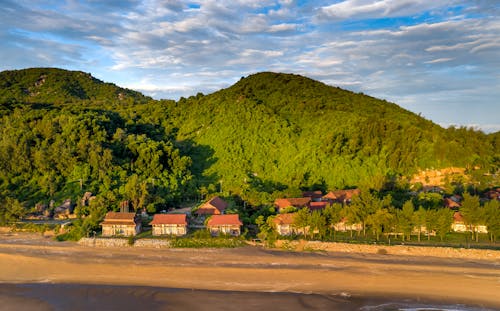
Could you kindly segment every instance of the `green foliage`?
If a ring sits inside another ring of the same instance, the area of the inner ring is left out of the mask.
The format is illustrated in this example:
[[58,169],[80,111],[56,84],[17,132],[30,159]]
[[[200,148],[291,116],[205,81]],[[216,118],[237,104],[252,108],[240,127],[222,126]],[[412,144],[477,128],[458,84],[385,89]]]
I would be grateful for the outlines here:
[[18,200],[13,198],[8,197],[3,200],[0,200],[0,225],[4,225],[16,221],[26,214],[26,210],[24,206]]
[[500,202],[497,200],[492,200],[485,203],[484,207],[483,219],[484,223],[487,227],[490,237],[490,242],[495,242],[500,235]]
[[263,218],[265,217],[261,215],[255,220],[255,224],[258,226],[259,232],[256,236],[265,242],[266,246],[270,247],[274,247],[276,241],[278,237],[278,235],[276,231],[276,226],[274,222],[275,216],[270,216],[266,218]]
[[397,210],[396,214],[397,222],[397,230],[403,233],[403,240],[405,239],[405,235],[409,239],[412,231],[415,226],[414,206],[411,200],[405,202],[401,210]]
[[[230,248],[241,247],[245,245],[244,239],[240,237],[229,237],[227,236],[211,237],[210,234],[207,236],[197,236],[196,234],[191,237],[181,237],[173,238],[170,242],[171,247],[180,248]],[[209,232],[205,230],[199,230],[207,232]]]
[[[139,93],[97,80],[86,73],[47,68],[0,72],[0,203],[0,222],[7,222],[18,219],[38,202],[46,204],[52,200],[58,204],[69,198],[76,203],[86,190],[98,195],[100,207],[78,206],[77,211],[80,218],[67,235],[73,237],[84,236],[95,229],[106,210],[117,210],[120,201],[129,200],[135,210],[155,211],[172,207],[183,201],[218,192],[223,196],[236,196],[246,201],[247,207],[243,212],[245,221],[252,222],[259,216],[272,214],[267,205],[277,197],[298,196],[305,189],[329,189],[362,186],[368,190],[344,212],[350,222],[362,221],[365,230],[369,215],[388,207],[379,191],[392,187],[394,180],[423,168],[452,166],[481,167],[473,179],[482,185],[493,183],[491,179],[486,180],[484,172],[495,173],[500,167],[500,136],[462,128],[444,129],[391,103],[326,85],[297,75],[266,73],[255,74],[241,80],[233,86],[206,96],[202,94],[177,101],[155,101]],[[429,208],[438,208],[442,204],[436,197],[427,196],[417,198],[414,203]],[[394,193],[394,206],[399,207],[408,200],[405,193]],[[384,231],[388,225],[372,221],[371,226]],[[340,214],[333,213],[325,220],[330,224]],[[319,236],[327,233],[312,229]],[[15,198],[18,203],[11,202],[6,198]]]

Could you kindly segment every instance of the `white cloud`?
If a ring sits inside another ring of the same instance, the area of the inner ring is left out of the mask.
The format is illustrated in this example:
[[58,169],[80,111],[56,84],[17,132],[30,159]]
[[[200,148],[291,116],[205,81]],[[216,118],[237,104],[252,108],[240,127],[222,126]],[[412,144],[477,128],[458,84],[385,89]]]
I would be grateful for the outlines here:
[[[118,84],[143,91],[158,98],[166,96],[175,98],[214,91],[237,81],[241,76],[260,71],[277,71],[298,73],[338,86],[399,102],[417,112],[424,109],[438,121],[437,106],[456,111],[455,107],[466,103],[489,102],[494,105],[499,97],[500,47],[500,25],[496,1],[434,0],[385,0],[375,1],[361,0],[302,2],[291,0],[238,0],[173,1],[169,0],[121,1],[67,2],[16,0],[4,0],[0,16],[0,68],[20,68],[30,66],[54,66],[100,73],[100,78],[106,80],[106,72]],[[393,16],[413,20],[406,25],[399,26],[402,19],[386,27],[383,23],[372,29],[371,20],[381,18],[389,22]],[[495,124],[485,112],[484,121],[469,120],[453,115],[462,124]]]
[[402,16],[414,14],[440,7],[451,3],[454,1],[440,0],[431,1],[427,0],[348,0],[322,7],[320,10],[320,18],[345,19],[352,18],[356,19],[367,18],[372,18],[389,17]]
[[426,61],[423,63],[430,64],[440,63],[447,62],[453,60],[453,58],[441,58],[432,60],[428,61]]

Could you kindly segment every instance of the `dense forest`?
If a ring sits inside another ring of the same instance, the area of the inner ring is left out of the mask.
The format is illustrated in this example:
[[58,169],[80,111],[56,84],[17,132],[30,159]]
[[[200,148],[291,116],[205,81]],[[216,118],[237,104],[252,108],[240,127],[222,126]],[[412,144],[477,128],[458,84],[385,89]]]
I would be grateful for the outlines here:
[[298,75],[275,73],[258,73],[242,79],[232,86],[209,95],[200,94],[178,100],[154,100],[137,92],[100,81],[87,73],[48,68],[35,68],[0,72],[0,199],[2,221],[15,219],[39,203],[48,204],[52,199],[58,204],[69,198],[76,204],[85,192],[91,191],[97,198],[91,207],[78,206],[77,211],[83,215],[98,211],[117,209],[121,201],[130,200],[134,209],[146,209],[151,212],[178,206],[181,202],[219,192],[227,196],[236,196],[255,206],[271,203],[275,197],[297,195],[303,190],[321,190],[359,187],[380,191],[388,188],[421,169],[454,166],[465,167],[482,181],[479,186],[485,188],[496,186],[492,173],[498,172],[500,163],[500,133],[488,134],[468,128],[443,128],[392,103],[327,85]]

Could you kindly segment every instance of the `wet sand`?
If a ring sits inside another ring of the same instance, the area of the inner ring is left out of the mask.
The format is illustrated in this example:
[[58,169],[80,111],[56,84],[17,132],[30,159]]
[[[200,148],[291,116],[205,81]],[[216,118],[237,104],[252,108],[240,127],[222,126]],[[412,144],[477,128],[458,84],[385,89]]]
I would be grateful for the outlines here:
[[[405,301],[420,303],[464,304],[481,308],[500,309],[500,257],[494,256],[491,260],[372,254],[331,252],[309,253],[288,252],[249,247],[234,249],[150,249],[128,248],[95,248],[80,246],[74,243],[60,243],[39,237],[13,236],[0,237],[0,298],[4,305],[16,306],[20,303],[35,304],[36,309],[26,305],[25,310],[66,310],[65,304],[72,303],[81,310],[96,309],[113,310],[121,306],[147,305],[152,310],[172,310],[174,305],[179,310],[286,310],[313,310],[356,310],[363,306]],[[110,307],[95,308],[93,304]]]

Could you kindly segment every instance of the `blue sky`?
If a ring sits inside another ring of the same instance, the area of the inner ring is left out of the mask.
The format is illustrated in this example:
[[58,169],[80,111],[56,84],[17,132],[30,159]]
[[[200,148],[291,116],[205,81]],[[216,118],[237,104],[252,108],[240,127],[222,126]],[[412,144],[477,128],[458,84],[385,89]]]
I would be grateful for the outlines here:
[[452,125],[474,126],[487,132],[500,131],[500,0],[460,1],[456,0],[367,0],[324,1],[286,0],[216,0],[194,1],[154,0],[147,1],[117,0],[64,1],[60,0],[3,0],[0,9],[0,70],[34,67],[54,67],[89,72],[99,79],[143,92],[154,97],[175,99],[201,92],[206,94],[231,85],[243,76],[262,71],[296,73],[333,85],[392,101],[445,127]]

